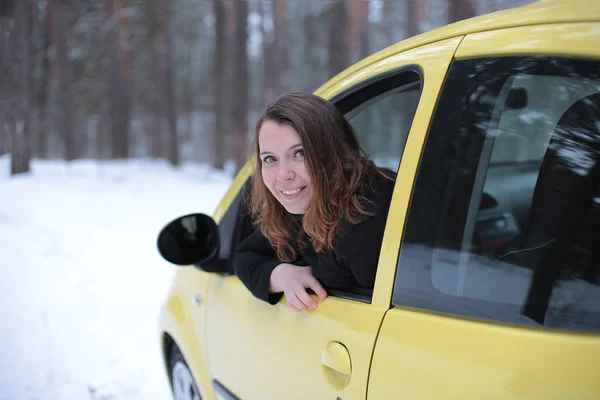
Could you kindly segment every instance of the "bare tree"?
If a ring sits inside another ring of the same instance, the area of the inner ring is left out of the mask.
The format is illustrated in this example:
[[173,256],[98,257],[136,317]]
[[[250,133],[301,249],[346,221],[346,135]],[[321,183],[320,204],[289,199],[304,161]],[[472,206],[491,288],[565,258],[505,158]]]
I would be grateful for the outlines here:
[[7,144],[6,148],[11,154],[11,174],[17,174],[29,171],[30,157],[30,82],[32,78],[31,69],[31,21],[32,11],[30,2],[18,1],[14,4],[8,4],[1,15],[5,20],[1,22],[8,25],[8,35],[3,34],[0,40],[0,71],[3,75],[1,87],[2,104],[0,122],[0,128]]
[[215,38],[213,79],[214,83],[213,92],[213,122],[214,129],[213,132],[213,166],[218,169],[223,169],[226,161],[225,144],[225,139],[226,131],[225,122],[226,98],[224,89],[227,85],[226,62],[226,34],[225,30],[227,18],[227,10],[224,3],[220,0],[214,0],[213,2],[215,17]]
[[477,15],[477,7],[476,0],[455,0],[450,2],[448,13],[448,23],[451,23],[466,19],[473,17]]
[[318,23],[315,11],[314,0],[311,0],[309,4],[309,10],[306,15],[304,20],[303,29],[305,33],[306,41],[305,52],[303,53],[304,59],[305,70],[311,69],[310,73],[307,74],[307,87],[313,90],[317,88],[320,83],[319,78],[319,70],[321,66],[319,61],[319,54],[318,50],[319,40]]
[[345,0],[339,0],[331,3],[329,10],[329,33],[328,38],[329,56],[328,69],[329,77],[332,77],[340,72],[349,65],[347,36],[348,14]]
[[52,20],[52,29],[54,49],[55,49],[54,70],[56,74],[59,87],[60,100],[60,117],[59,130],[63,137],[65,153],[65,159],[69,161],[75,159],[76,140],[74,128],[75,110],[75,104],[72,86],[71,67],[68,57],[68,53],[66,31],[68,29],[65,0],[49,0],[50,12]]
[[245,159],[245,148],[247,128],[249,89],[248,51],[247,47],[248,35],[248,6],[246,1],[239,1],[236,3],[235,16],[235,39],[233,59],[233,75],[236,83],[235,88],[235,93],[232,97],[231,119],[232,123],[233,143],[233,159],[236,165],[236,171],[242,166]]
[[147,11],[149,20],[152,50],[153,74],[155,85],[152,91],[152,101],[153,107],[151,111],[157,118],[156,130],[151,139],[153,157],[166,157],[172,165],[179,165],[181,161],[180,157],[179,140],[177,128],[176,100],[173,84],[173,75],[170,25],[171,23],[172,13],[169,7],[171,3],[158,0],[152,0]]
[[263,103],[268,103],[284,92],[289,91],[289,83],[286,78],[290,70],[291,64],[290,60],[289,37],[288,7],[287,0],[262,0],[262,35],[263,39],[262,46],[263,51],[262,64],[262,87],[261,85]]
[[44,12],[39,14],[39,18],[42,27],[39,31],[40,51],[40,58],[39,62],[40,78],[36,81],[34,107],[37,114],[35,119],[36,123],[34,134],[35,140],[35,156],[41,158],[46,158],[48,149],[48,140],[49,124],[47,120],[48,114],[48,100],[49,84],[51,76],[50,62],[51,34],[52,27],[49,9],[50,5],[48,3]]
[[405,37],[408,38],[417,35],[421,33],[420,24],[422,16],[423,4],[424,0],[411,0],[405,2],[406,9],[404,26],[405,30]]
[[369,53],[369,22],[368,18],[369,14],[369,0],[351,0],[350,7],[350,12],[348,28],[348,41],[349,57],[351,62],[356,62],[361,59],[366,57]]
[[128,4],[128,0],[104,0],[104,23],[102,31],[105,39],[105,73],[107,84],[108,96],[110,133],[112,158],[127,158],[130,154],[130,143],[129,130],[131,114],[131,58],[129,25],[132,11]]
[[[161,67],[163,78],[163,82],[166,99],[165,107],[169,136],[169,154],[168,158],[171,164],[175,166],[181,164],[178,132],[177,127],[177,107],[173,82],[173,72],[171,36],[170,32],[171,16],[171,12],[164,12],[164,21],[161,32],[163,44],[164,57],[162,57],[163,63]],[[160,2],[166,5],[170,3]]]

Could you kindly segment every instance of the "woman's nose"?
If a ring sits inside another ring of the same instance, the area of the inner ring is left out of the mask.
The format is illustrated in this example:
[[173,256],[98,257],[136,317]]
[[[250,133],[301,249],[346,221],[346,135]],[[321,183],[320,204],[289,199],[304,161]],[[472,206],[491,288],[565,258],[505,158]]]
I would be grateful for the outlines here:
[[294,171],[285,164],[281,164],[279,169],[277,177],[278,181],[283,182],[291,180],[294,178]]

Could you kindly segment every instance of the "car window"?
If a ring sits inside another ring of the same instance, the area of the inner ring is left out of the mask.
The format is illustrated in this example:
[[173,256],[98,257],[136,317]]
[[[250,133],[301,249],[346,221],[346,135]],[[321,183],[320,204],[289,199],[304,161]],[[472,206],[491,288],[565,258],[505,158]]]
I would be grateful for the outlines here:
[[[372,78],[351,88],[336,96],[331,100],[343,113],[356,132],[360,145],[367,154],[378,166],[388,168],[394,171],[398,170],[408,136],[421,95],[422,77],[421,71],[415,66],[407,66]],[[373,293],[372,289],[340,289],[328,291],[330,296],[365,302],[370,302]]]
[[413,194],[395,282],[393,301],[396,305],[514,324],[580,331],[600,331],[600,62],[549,57],[500,57],[454,61],[448,76],[426,143]]
[[397,171],[404,149],[420,97],[420,81],[414,81],[369,100],[347,115],[349,121],[355,130],[362,147],[378,166],[385,167]]
[[249,211],[247,198],[250,190],[250,180],[248,180],[234,199],[221,220],[218,226],[219,232],[219,258],[215,261],[218,265],[219,270],[225,273],[233,274],[233,268],[232,257],[240,243],[253,232],[255,228],[251,220]]
[[365,83],[360,84],[345,91],[331,100],[344,114],[356,132],[360,145],[370,158],[379,166],[388,168],[397,171],[420,98],[422,83],[422,76],[420,70],[414,66],[408,66],[370,79]]

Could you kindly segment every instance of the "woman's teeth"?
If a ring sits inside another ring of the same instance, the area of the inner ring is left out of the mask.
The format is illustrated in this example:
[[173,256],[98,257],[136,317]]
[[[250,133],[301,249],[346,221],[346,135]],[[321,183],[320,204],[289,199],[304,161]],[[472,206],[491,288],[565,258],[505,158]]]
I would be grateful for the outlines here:
[[301,190],[301,188],[298,188],[290,191],[283,191],[281,192],[285,194],[286,195],[290,195],[295,194]]

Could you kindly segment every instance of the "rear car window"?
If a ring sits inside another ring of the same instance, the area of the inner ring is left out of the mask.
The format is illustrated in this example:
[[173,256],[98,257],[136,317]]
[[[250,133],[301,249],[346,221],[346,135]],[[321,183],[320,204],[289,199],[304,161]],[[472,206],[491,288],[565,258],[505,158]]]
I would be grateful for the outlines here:
[[514,324],[575,331],[600,331],[600,63],[595,61],[550,57],[499,57],[455,61],[450,70],[428,137],[414,190],[394,288],[393,304],[450,314]]

